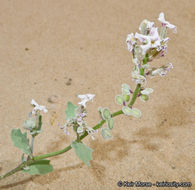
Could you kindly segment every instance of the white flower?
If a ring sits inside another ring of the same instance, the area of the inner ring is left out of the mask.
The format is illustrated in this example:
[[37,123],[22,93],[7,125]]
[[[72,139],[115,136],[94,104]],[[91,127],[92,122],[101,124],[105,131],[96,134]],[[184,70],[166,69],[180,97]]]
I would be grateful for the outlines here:
[[160,75],[161,77],[166,75],[170,70],[170,69],[174,68],[173,67],[172,63],[167,64],[169,65],[163,66],[161,67],[152,71],[151,74],[153,76]]
[[151,22],[145,19],[145,20],[142,21],[139,27],[139,31],[143,34],[147,34],[148,30],[149,32],[150,30],[154,25],[154,22]]
[[160,42],[161,40],[158,32],[158,28],[156,27],[152,27],[150,31],[149,35],[145,35],[137,33],[135,34],[135,38],[136,38],[142,43],[147,43],[151,44],[151,48],[157,48],[155,47],[160,46]]
[[144,44],[140,45],[140,46],[142,50],[142,54],[145,55],[149,49],[153,48],[162,49],[160,48],[161,46],[161,40],[158,32],[158,28],[154,27],[152,27],[150,31],[150,34],[149,35],[145,35],[137,33],[135,34],[135,38],[136,38],[142,43]]
[[149,36],[141,34],[140,34],[136,32],[135,35],[136,40],[137,39],[142,43],[147,43],[150,38],[149,37]]
[[129,33],[126,39],[126,40],[128,51],[132,52],[133,48],[136,43],[136,40],[133,33],[130,34]]
[[93,94],[87,94],[83,95],[78,95],[78,98],[82,99],[80,100],[82,101],[77,104],[79,104],[85,107],[86,107],[86,103],[89,101],[94,100],[92,99],[96,96]]
[[160,35],[159,37],[158,27],[152,27],[150,31],[149,39],[150,37],[151,41],[156,41],[154,42],[159,41],[160,41]]
[[172,29],[172,30],[175,34],[177,31],[177,29],[175,25],[171,24],[167,21],[165,19],[164,14],[162,11],[159,15],[158,21],[159,20],[162,24],[162,25],[167,27],[168,28]]
[[31,103],[34,107],[32,111],[32,114],[34,114],[38,111],[43,111],[45,113],[49,112],[48,111],[45,106],[42,106],[37,103],[33,98],[31,101]]

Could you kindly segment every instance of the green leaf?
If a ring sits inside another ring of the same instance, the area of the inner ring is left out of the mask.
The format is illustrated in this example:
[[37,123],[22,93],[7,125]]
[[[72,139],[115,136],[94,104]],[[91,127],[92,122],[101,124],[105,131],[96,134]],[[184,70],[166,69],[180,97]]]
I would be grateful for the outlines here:
[[130,93],[130,86],[127,84],[122,84],[122,94],[126,94],[129,95]]
[[31,149],[29,143],[29,139],[27,137],[27,133],[22,134],[21,130],[19,129],[12,129],[11,134],[11,138],[14,145],[15,146],[22,150],[24,153],[29,155],[30,153],[31,155]]
[[130,98],[130,96],[126,94],[123,94],[123,100],[126,102],[128,102]]
[[66,116],[66,120],[75,119],[76,117],[75,109],[76,111],[77,107],[78,106],[75,106],[72,102],[68,102],[67,105],[66,112],[65,110]]
[[24,172],[29,174],[32,175],[43,175],[53,171],[53,167],[50,163],[50,160],[41,160],[37,161],[34,161],[36,162],[28,166],[28,169],[23,169]]
[[149,100],[149,96],[145,95],[142,94],[140,97],[141,100],[145,102],[145,101]]
[[36,126],[36,119],[35,118],[31,118],[27,120],[24,122],[24,128],[29,130],[33,130]]
[[103,137],[103,138],[107,140],[107,139],[111,139],[112,137],[112,131],[108,128],[103,128],[101,129],[101,133]]
[[141,111],[135,108],[132,108],[132,109],[127,106],[124,106],[122,109],[123,113],[128,116],[133,116],[137,118],[141,117]]
[[123,97],[121,95],[117,95],[115,98],[117,104],[122,105],[123,103]]
[[111,116],[110,112],[108,108],[104,108],[102,111],[102,116],[104,120],[107,120],[111,118]]
[[88,166],[90,166],[90,162],[88,161],[92,160],[92,155],[93,149],[90,148],[85,145],[86,144],[76,142],[75,140],[74,142],[72,142],[71,146],[74,150],[77,156]]
[[107,125],[109,129],[112,129],[114,126],[114,122],[113,118],[109,118],[111,119],[107,120]]

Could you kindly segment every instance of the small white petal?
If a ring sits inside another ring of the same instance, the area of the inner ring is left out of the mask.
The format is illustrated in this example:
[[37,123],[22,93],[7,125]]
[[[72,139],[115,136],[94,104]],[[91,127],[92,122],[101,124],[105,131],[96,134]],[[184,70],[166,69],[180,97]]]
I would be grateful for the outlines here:
[[158,20],[164,25],[168,28],[172,29],[175,34],[177,31],[177,27],[175,25],[171,24],[167,21],[165,19],[164,14],[162,11],[159,15],[159,16]]
[[151,22],[145,19],[145,20],[142,21],[139,27],[139,31],[143,34],[147,33],[147,31],[148,31],[154,26],[154,22]]
[[36,101],[33,99],[32,98],[31,103],[32,105],[37,106],[38,105]]
[[158,20],[162,23],[166,22],[164,17],[164,13],[162,11],[159,15],[159,16]]
[[145,89],[141,91],[141,94],[147,95],[151,94],[154,90],[151,88],[145,88]]
[[48,111],[45,106],[42,106],[37,103],[33,98],[31,101],[31,103],[34,107],[32,111],[33,115],[34,113],[35,115],[36,111],[39,111],[37,110],[42,111],[45,113],[48,112]]
[[135,44],[136,44],[136,40],[133,33],[129,34],[128,33],[126,40],[128,51],[132,52],[130,51],[132,51]]
[[81,102],[77,103],[84,106],[85,107],[86,107],[86,103],[89,101],[94,100],[92,99],[96,96],[93,94],[87,94],[83,95],[78,95],[78,98],[82,99],[81,100]]
[[135,37],[137,39],[142,43],[146,43],[149,39],[149,36],[141,34],[140,34],[136,32]]

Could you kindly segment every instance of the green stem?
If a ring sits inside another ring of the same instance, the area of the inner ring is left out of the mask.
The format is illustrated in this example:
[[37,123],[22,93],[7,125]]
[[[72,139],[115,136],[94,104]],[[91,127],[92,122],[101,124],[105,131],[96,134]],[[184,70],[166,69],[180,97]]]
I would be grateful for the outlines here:
[[34,144],[34,138],[35,138],[32,134],[31,145],[31,150],[33,156]]
[[[12,170],[1,176],[0,175],[0,180],[11,175],[12,175],[17,172],[20,171],[26,166],[30,165],[36,161],[39,160],[55,156],[62,154],[68,151],[72,148],[71,145],[70,145],[65,148],[61,150],[38,156],[36,156],[31,159],[20,164],[19,166]],[[131,107],[132,107],[136,100],[136,99],[141,87],[141,84],[137,84],[136,88],[134,92],[131,100],[128,106]],[[94,130],[96,130],[100,128],[105,122],[105,120],[101,120],[98,124],[93,127]],[[115,117],[121,114],[123,114],[122,110],[118,110],[120,111],[115,112],[110,116]],[[77,142],[80,141],[85,138],[88,134],[86,131],[82,136],[79,137],[81,138],[76,140]]]

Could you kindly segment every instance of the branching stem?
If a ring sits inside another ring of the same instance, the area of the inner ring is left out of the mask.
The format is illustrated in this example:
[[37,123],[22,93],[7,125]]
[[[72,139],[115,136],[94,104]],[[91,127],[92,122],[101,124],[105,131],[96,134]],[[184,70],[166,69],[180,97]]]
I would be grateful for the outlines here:
[[[31,165],[33,163],[38,160],[44,159],[55,156],[62,154],[68,151],[72,148],[71,145],[70,145],[65,148],[61,150],[54,152],[50,152],[52,153],[45,154],[38,156],[36,156],[32,158],[31,159],[24,162],[19,165],[14,169],[1,176],[0,175],[0,180],[11,175],[12,175],[17,172],[22,170],[25,166]],[[128,106],[131,107],[132,107],[135,102],[138,95],[140,91],[141,85],[142,84],[137,84],[136,88],[134,92],[131,100]],[[105,122],[105,120],[101,120],[98,124],[93,127],[94,130],[96,130],[100,128]],[[123,114],[122,110],[118,110],[120,111],[115,112],[110,116],[115,117],[121,114]],[[86,131],[78,140],[78,138],[74,141],[80,141],[85,138],[88,134]],[[31,146],[33,152],[33,143],[34,139],[32,139],[32,143]]]

